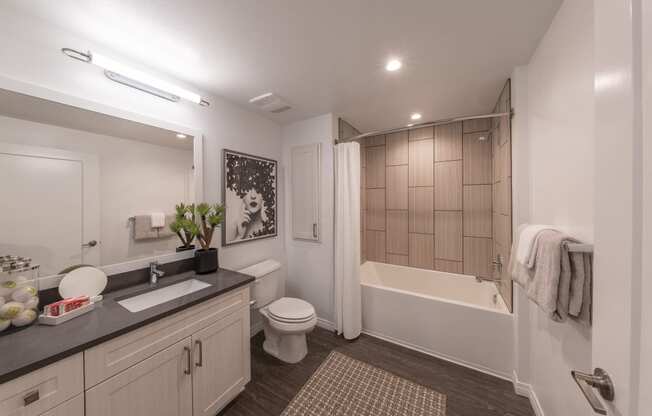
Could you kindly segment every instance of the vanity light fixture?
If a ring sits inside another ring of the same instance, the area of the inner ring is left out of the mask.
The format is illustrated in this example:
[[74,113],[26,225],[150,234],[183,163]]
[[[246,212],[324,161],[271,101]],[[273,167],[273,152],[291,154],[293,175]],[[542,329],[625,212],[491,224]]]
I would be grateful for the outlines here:
[[181,133],[177,133],[176,136],[178,139],[182,140],[187,138],[187,136],[186,135]]
[[204,106],[208,106],[211,104],[198,94],[177,86],[125,65],[103,55],[89,51],[85,53],[69,48],[62,48],[62,52],[66,55],[74,59],[93,64],[104,69],[105,75],[111,80],[171,101],[177,102],[183,99]]
[[410,116],[411,120],[417,120],[421,119],[422,115],[419,113],[414,113]]
[[402,67],[402,63],[400,60],[396,59],[390,59],[386,64],[385,69],[390,72],[393,72],[398,70]]

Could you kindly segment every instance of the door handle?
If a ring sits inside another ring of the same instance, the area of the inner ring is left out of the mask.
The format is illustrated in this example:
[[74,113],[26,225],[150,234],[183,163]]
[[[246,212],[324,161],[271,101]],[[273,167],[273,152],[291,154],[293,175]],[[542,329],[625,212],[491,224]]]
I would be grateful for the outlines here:
[[570,371],[572,376],[592,408],[595,412],[604,415],[608,413],[596,395],[593,389],[596,388],[604,400],[610,401],[614,401],[615,391],[614,386],[612,381],[608,374],[602,368],[596,368],[593,374],[585,373],[574,370]]
[[316,238],[318,237],[317,232],[317,223],[313,223],[313,237]]
[[184,350],[187,356],[187,366],[185,370],[184,368],[184,374],[189,375],[191,374],[192,359],[191,358],[191,350],[189,347],[185,346],[184,345]]
[[94,247],[99,243],[95,240],[91,240],[86,243],[82,244],[82,247]]
[[199,357],[198,362],[195,363],[196,367],[202,367],[203,365],[203,345],[201,340],[197,340],[196,339],[195,344],[199,349]]

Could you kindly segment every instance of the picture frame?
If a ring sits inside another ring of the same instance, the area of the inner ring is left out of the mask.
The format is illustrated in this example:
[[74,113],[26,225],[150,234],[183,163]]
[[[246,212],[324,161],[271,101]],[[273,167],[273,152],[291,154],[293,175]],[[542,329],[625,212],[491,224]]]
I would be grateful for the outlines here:
[[278,162],[275,160],[223,148],[222,163],[222,199],[225,206],[225,216],[222,228],[222,247],[278,236]]

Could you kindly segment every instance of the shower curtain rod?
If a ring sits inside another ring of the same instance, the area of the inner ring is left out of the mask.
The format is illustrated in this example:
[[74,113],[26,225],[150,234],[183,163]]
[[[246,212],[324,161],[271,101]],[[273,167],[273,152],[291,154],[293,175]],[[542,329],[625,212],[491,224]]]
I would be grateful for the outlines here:
[[388,134],[413,129],[425,127],[429,127],[438,125],[447,124],[454,122],[469,120],[500,117],[513,115],[513,110],[508,112],[492,113],[479,115],[450,118],[429,122],[421,123],[403,127],[384,130],[373,131],[365,133],[345,139],[336,139],[335,144],[352,141],[382,134]]

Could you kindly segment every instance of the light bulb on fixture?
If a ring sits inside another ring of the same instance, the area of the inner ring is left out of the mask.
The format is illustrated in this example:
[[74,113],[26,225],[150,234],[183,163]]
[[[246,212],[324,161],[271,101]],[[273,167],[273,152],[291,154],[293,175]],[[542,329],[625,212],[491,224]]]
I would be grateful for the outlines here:
[[396,59],[390,59],[386,64],[385,69],[390,72],[393,72],[398,70],[402,67],[402,63],[400,60]]
[[414,113],[410,116],[411,120],[417,120],[421,119],[422,115],[419,113]]
[[89,52],[85,53],[68,48],[63,48],[62,52],[70,57],[84,62],[91,63],[104,69],[105,74],[109,79],[174,102],[178,101],[182,98],[194,103],[205,106],[211,105],[208,101],[204,100],[200,95],[157,78],[139,70],[130,67],[98,53],[93,53]]

